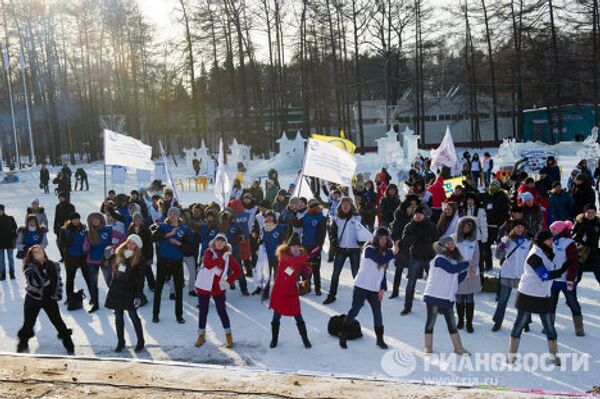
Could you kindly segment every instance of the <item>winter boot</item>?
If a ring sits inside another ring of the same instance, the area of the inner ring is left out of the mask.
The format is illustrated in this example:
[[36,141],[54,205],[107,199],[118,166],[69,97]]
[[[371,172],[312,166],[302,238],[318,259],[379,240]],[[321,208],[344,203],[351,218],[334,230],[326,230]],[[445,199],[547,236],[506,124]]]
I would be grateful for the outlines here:
[[433,353],[433,334],[429,334],[425,333],[424,336],[425,347],[424,348],[424,353],[427,354]]
[[580,337],[585,336],[583,321],[583,319],[582,315],[576,315],[578,316],[573,315],[573,320],[575,328],[576,336]]
[[376,339],[376,345],[380,347],[382,349],[388,349],[388,345],[384,342],[384,326],[378,326],[380,327],[375,327]]
[[205,342],[205,333],[200,333],[199,332],[198,337],[195,343],[195,347],[201,347]]
[[225,347],[228,348],[232,348],[233,346],[233,341],[232,334],[233,333],[229,332],[225,334],[226,338],[226,343]]
[[64,347],[69,355],[73,355],[74,353],[74,345],[72,339],[71,340],[72,331],[71,329],[67,329],[64,333],[58,334],[58,338],[62,340],[63,344]]
[[474,310],[474,303],[468,303],[465,305],[466,323],[466,329],[468,333],[473,333],[474,331],[472,323],[473,322]]
[[278,338],[280,326],[280,323],[275,323],[273,322],[271,323],[272,339],[270,343],[270,348],[274,348],[277,346],[278,342]]
[[137,340],[137,344],[134,350],[137,353],[141,352],[144,348],[145,344],[144,336],[141,321],[138,320],[135,324],[134,322],[134,327],[136,334]]
[[558,344],[556,339],[552,340],[548,340],[548,344],[549,352],[550,353],[552,357],[552,361],[555,366],[561,366],[561,361],[559,356],[558,355]]
[[462,330],[464,327],[465,306],[465,305],[461,303],[456,303],[457,314],[458,316],[457,329]]
[[520,338],[514,337],[511,336],[509,342],[509,352],[508,354],[507,361],[509,364],[513,364],[516,360],[518,354],[518,350],[520,342]]
[[323,303],[323,304],[327,305],[332,303],[336,301],[336,297],[330,294],[331,295],[328,295]]
[[491,330],[492,332],[496,332],[500,330],[502,326],[502,324],[500,323],[494,323],[494,324]]
[[302,323],[297,323],[297,327],[299,332],[302,339],[303,345],[304,343],[305,348],[311,348],[312,346],[311,342],[309,340],[307,335],[307,331],[305,322],[300,322]]
[[143,351],[145,346],[145,342],[142,338],[141,342],[139,339],[136,346],[134,349],[135,353],[139,353]]
[[123,350],[125,346],[125,341],[123,340],[124,341],[119,340],[118,343],[118,344],[115,349],[116,354],[117,353],[121,353]]
[[461,343],[460,335],[457,333],[453,333],[455,334],[450,334],[451,340],[454,348],[454,352],[460,355],[470,356],[470,354],[462,345],[462,341]]
[[348,332],[347,331],[348,327],[344,324],[338,336],[339,340],[339,344],[341,348],[346,349],[347,349]]

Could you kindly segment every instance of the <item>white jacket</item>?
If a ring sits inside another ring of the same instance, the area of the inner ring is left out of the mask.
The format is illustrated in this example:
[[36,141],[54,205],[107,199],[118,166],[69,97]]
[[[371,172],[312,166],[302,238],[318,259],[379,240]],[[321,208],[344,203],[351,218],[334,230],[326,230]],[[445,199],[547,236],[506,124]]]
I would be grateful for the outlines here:
[[369,257],[368,256],[368,251],[373,251],[373,247],[369,244],[364,247],[366,248],[362,251],[359,270],[354,281],[354,286],[370,291],[377,292],[382,288],[382,284],[385,277],[385,272],[389,261],[393,259],[393,255],[390,250],[386,255],[388,259],[384,264],[379,264]]
[[[567,261],[567,257],[566,250],[569,245],[575,241],[570,238],[564,237],[560,237],[559,239],[554,241],[553,244],[554,257],[553,262],[555,266],[555,269],[560,269]],[[566,282],[568,270],[567,270],[558,278],[553,281],[559,282]]]
[[[469,216],[474,218],[477,222],[477,227],[478,231],[477,238],[480,242],[484,243],[488,241],[488,230],[487,215],[485,209],[481,207],[478,208],[474,206],[470,207],[468,205],[465,209],[465,216]],[[474,214],[477,208],[477,215]]]
[[515,250],[516,246],[516,242],[506,237],[502,237],[501,242],[505,247],[503,256],[509,256],[501,266],[501,277],[511,279],[520,279],[523,273],[525,263],[532,245],[532,241],[526,238],[524,239],[519,248]]
[[[545,298],[551,295],[552,280],[543,281],[536,273],[533,267],[526,263],[524,267],[524,271],[519,283],[518,288],[519,292],[529,296]],[[550,259],[546,255],[542,249],[535,245],[533,245],[527,257],[528,259],[535,254],[541,258],[546,269],[550,271],[558,269]]]
[[358,226],[361,222],[361,216],[354,216],[348,220],[334,217],[333,221],[337,226],[337,231],[338,247],[341,248],[355,249],[360,247],[358,239]]
[[[459,283],[458,278],[458,266],[456,266],[459,262],[438,253],[432,260],[431,259],[428,277],[425,288],[424,295],[429,297],[442,299],[447,301],[454,302],[458,288]],[[436,261],[440,258],[450,263],[456,267],[456,273],[449,272],[440,267],[436,266]]]

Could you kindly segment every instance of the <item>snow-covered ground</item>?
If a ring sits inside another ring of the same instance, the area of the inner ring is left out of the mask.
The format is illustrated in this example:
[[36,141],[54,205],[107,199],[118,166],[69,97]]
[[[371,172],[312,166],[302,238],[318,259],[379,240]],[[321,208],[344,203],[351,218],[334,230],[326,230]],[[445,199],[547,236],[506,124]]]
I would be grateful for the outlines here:
[[[422,355],[425,308],[421,298],[425,282],[419,280],[413,313],[402,318],[403,293],[395,300],[384,299],[383,308],[386,340],[393,352],[386,352],[376,347],[370,309],[366,306],[358,318],[362,325],[364,338],[349,342],[349,350],[340,349],[336,339],[327,333],[327,322],[331,316],[347,312],[351,304],[352,282],[349,269],[343,271],[337,302],[328,306],[321,305],[324,297],[317,297],[312,293],[302,298],[302,307],[313,348],[308,350],[303,347],[293,319],[284,320],[281,328],[280,343],[276,349],[269,349],[271,312],[259,297],[241,297],[239,290],[228,292],[228,308],[235,344],[233,349],[223,348],[224,334],[215,310],[212,304],[208,320],[208,343],[200,349],[194,347],[198,316],[195,298],[184,296],[184,325],[177,324],[174,315],[174,303],[164,294],[160,324],[151,323],[151,303],[140,310],[146,335],[147,351],[137,355],[131,349],[120,355],[124,357],[231,365],[283,371],[347,375],[448,384],[481,385],[489,384],[517,388],[536,388],[571,392],[588,390],[596,383],[600,368],[600,294],[598,285],[591,275],[586,275],[579,287],[579,296],[583,309],[586,337],[575,337],[569,310],[561,299],[556,321],[560,351],[578,356],[589,354],[579,370],[573,371],[569,360],[564,361],[564,369],[537,367],[534,358],[531,370],[499,371],[493,364],[486,368],[484,356],[491,353],[504,353],[507,349],[509,333],[516,313],[512,305],[508,309],[503,329],[495,334],[490,331],[495,304],[493,294],[480,293],[476,297],[475,334],[461,333],[464,346],[473,353],[472,363],[463,363],[445,368],[427,363]],[[113,350],[116,343],[113,315],[105,307],[91,316],[83,310],[68,312],[60,305],[68,326],[73,329],[77,355],[101,357],[115,357]],[[24,294],[24,279],[18,268],[18,279],[0,282],[0,351],[15,352],[16,334],[22,322],[22,306]],[[52,224],[56,199],[54,195],[44,195],[38,188],[37,172],[23,172],[20,183],[0,185],[0,203],[5,204],[7,213],[15,216],[18,223],[23,224],[26,209],[33,198],[39,198]],[[72,201],[82,216],[98,209],[103,198],[103,172],[101,164],[83,165],[89,174],[90,192],[73,192]],[[36,337],[30,341],[30,352],[44,354],[62,354],[63,350],[49,321],[44,314],[36,326]],[[534,317],[531,332],[523,334],[520,353],[546,354],[547,348],[540,321]],[[187,177],[191,170],[181,165],[172,169],[176,179],[184,178],[186,191],[180,194],[182,204],[214,200],[213,192],[188,192]],[[444,321],[439,319],[435,331],[434,350],[441,354],[453,352]],[[359,171],[375,171],[377,161],[374,154],[359,159]],[[333,264],[324,261],[322,269],[324,292],[328,289]],[[559,161],[564,166],[563,177],[567,178],[570,168],[578,161],[574,157],[562,156]],[[133,173],[127,177],[131,183],[113,188],[125,192],[138,187]],[[294,180],[297,170],[289,170],[280,177],[284,187]],[[59,258],[52,232],[49,237],[49,255],[55,260]],[[135,335],[130,324],[126,322],[128,345],[135,345]],[[100,277],[100,300],[105,300],[106,288]],[[76,288],[85,288],[81,274],[77,274]],[[393,278],[393,266],[388,275],[389,286]],[[50,170],[53,177],[57,170]]]

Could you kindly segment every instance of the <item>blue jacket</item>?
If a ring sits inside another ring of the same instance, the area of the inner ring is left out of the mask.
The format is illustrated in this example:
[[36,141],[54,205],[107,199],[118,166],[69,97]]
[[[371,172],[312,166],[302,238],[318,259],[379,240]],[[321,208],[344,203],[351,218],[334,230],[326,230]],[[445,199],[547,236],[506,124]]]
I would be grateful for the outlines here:
[[67,247],[66,251],[68,255],[75,257],[84,255],[84,250],[83,246],[87,232],[87,231],[84,225],[79,231],[68,229],[63,230],[65,237],[66,242],[70,243]]
[[303,218],[303,224],[302,245],[309,246],[322,245],[325,237],[326,227],[326,219],[322,212],[314,213],[307,212]]
[[282,243],[284,238],[287,230],[286,226],[282,224],[278,224],[274,229],[270,231],[266,231],[263,226],[262,231],[262,240],[265,246],[266,251],[269,261],[273,262],[276,258],[276,250],[278,246]]
[[218,228],[219,227],[215,225],[209,228],[208,224],[203,224],[200,228],[200,233],[202,246],[200,254],[200,257],[203,258],[205,252],[209,247],[210,243],[219,232]]
[[155,233],[155,236],[158,240],[158,257],[164,259],[178,261],[183,259],[184,253],[184,249],[179,246],[173,244],[169,241],[172,238],[183,244],[185,234],[191,234],[190,230],[185,225],[181,224],[177,225],[178,229],[176,234],[170,237],[164,237],[176,227],[166,223],[161,223]]
[[250,236],[249,222],[251,214],[247,211],[243,211],[243,212],[235,214],[234,217],[235,223],[237,223],[242,232],[245,238]]
[[227,238],[228,242],[232,248],[232,253],[236,259],[240,259],[240,255],[239,240],[241,235],[243,235],[243,232],[240,227],[237,223],[232,223],[225,232],[224,232]]
[[573,199],[570,194],[564,190],[560,190],[562,191],[558,194],[550,193],[549,197],[550,205],[550,209],[548,225],[556,221],[564,221],[570,219],[571,217],[573,205]]
[[21,233],[22,235],[21,243],[23,247],[22,250],[26,251],[34,245],[40,244],[44,243],[46,235],[47,229],[41,229],[41,232],[35,231],[31,231],[27,229],[23,229]]
[[[99,239],[98,243],[94,245],[90,241],[90,245],[88,255],[88,259],[94,261],[99,261],[103,260],[105,248],[111,245],[112,241],[113,231],[112,226],[105,226],[98,230]],[[89,232],[86,230],[86,237],[88,237]]]

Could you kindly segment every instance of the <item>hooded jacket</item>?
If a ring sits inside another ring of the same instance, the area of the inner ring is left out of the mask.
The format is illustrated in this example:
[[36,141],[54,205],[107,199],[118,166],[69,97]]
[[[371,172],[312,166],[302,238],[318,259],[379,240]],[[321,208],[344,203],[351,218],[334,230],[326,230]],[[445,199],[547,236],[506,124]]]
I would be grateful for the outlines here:
[[99,218],[100,224],[98,227],[98,233],[99,241],[94,244],[89,240],[90,231],[88,230],[84,242],[84,251],[87,255],[87,263],[94,264],[100,264],[104,257],[106,248],[111,246],[113,251],[126,239],[125,235],[115,229],[111,226],[106,224],[106,220],[103,214],[97,212],[93,212],[88,215],[87,220],[88,229],[91,229],[95,228],[91,223],[91,219],[95,216]]
[[428,276],[424,293],[424,302],[430,305],[441,307],[452,307],[454,303],[459,284],[466,276],[469,263],[465,261],[459,261],[446,255],[446,249],[437,242],[433,245],[436,255],[431,261]]
[[[379,205],[380,221],[380,226],[385,227],[389,227],[392,222],[393,222],[395,210],[399,207],[401,201],[399,195],[397,186],[395,184],[391,184],[387,186]],[[396,193],[393,197],[390,193],[391,189],[395,189]]]

